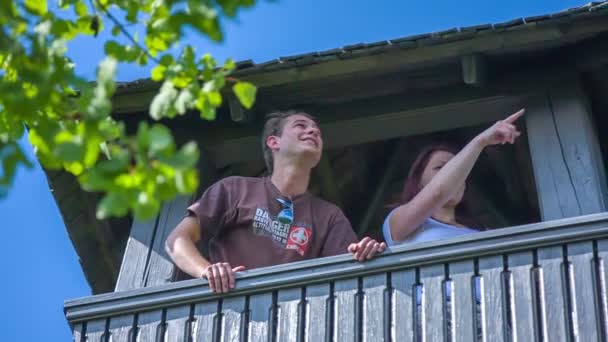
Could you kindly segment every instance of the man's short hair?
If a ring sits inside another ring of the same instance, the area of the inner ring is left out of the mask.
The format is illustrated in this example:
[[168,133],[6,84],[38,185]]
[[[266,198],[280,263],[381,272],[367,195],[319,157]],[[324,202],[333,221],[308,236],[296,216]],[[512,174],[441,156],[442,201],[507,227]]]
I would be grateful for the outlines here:
[[262,148],[268,173],[272,175],[274,163],[272,151],[267,145],[266,141],[269,136],[281,136],[287,118],[294,115],[303,115],[318,124],[316,118],[312,115],[304,111],[295,109],[291,109],[283,111],[277,111],[267,114],[265,123],[261,138]]

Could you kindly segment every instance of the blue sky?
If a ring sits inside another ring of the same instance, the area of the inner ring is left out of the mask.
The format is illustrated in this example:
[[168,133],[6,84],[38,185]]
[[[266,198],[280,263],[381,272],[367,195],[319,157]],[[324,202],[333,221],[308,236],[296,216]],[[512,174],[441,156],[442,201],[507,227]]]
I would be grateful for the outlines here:
[[[329,49],[344,45],[390,39],[408,35],[442,30],[460,26],[499,22],[521,17],[556,12],[566,8],[583,5],[586,1],[564,0],[454,1],[441,0],[437,1],[403,0],[390,1],[336,0],[284,0],[270,2],[262,1],[255,7],[242,13],[236,21],[227,22],[225,26],[225,41],[219,45],[197,37],[190,37],[199,52],[211,52],[220,62],[229,56],[236,60],[253,59],[256,63],[279,57]],[[0,287],[3,316],[2,341],[70,341],[70,330],[63,315],[63,303],[65,299],[90,295],[90,289],[85,279],[43,172],[37,164],[33,170],[20,170],[8,198],[0,201],[0,215],[4,236],[3,246],[0,250],[0,265],[4,274]],[[94,74],[96,63],[103,55],[103,41],[99,38],[76,39],[69,47],[69,53],[81,74],[91,78]],[[118,80],[125,81],[148,77],[148,69],[126,66],[120,66]],[[32,158],[31,148],[25,144],[28,155]],[[107,31],[101,34],[101,38],[109,36]]]

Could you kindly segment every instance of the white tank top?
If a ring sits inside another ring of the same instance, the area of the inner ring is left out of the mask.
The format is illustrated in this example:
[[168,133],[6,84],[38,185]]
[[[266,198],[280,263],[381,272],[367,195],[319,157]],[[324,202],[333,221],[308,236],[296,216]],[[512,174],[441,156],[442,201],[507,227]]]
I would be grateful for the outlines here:
[[394,211],[393,209],[387,216],[383,225],[383,232],[384,238],[388,246],[392,246],[404,243],[411,243],[435,241],[477,232],[479,231],[468,228],[459,227],[443,223],[430,217],[425,220],[420,227],[415,230],[408,238],[402,241],[396,241],[392,239],[389,222],[390,218]]

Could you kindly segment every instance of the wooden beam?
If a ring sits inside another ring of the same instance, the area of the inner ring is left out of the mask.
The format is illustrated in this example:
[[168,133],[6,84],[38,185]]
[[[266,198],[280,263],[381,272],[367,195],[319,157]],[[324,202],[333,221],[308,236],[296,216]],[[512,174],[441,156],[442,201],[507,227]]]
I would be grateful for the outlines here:
[[464,83],[468,85],[476,86],[480,87],[486,84],[488,76],[487,72],[488,68],[488,63],[486,57],[481,54],[477,53],[478,54],[472,54],[466,55],[461,57],[462,74]]
[[[316,112],[320,118],[333,116],[336,121],[321,123],[326,148],[333,148],[411,135],[464,127],[498,120],[516,109],[522,100],[517,96],[491,96],[480,98],[465,97],[459,100],[443,100],[439,97],[425,99],[426,103],[417,100],[405,99],[399,95],[324,107]],[[244,136],[234,139],[226,139],[218,143],[219,139],[209,140],[201,144],[208,146],[214,162],[219,168],[233,163],[261,159],[262,155],[258,142],[259,138],[257,134],[252,136]]]
[[253,119],[253,112],[246,109],[242,106],[240,102],[234,95],[230,94],[231,95],[226,95],[229,107],[231,119],[235,122],[242,123],[250,123]]
[[401,139],[395,148],[385,168],[385,171],[380,181],[377,185],[373,197],[369,200],[369,204],[364,216],[359,225],[357,232],[360,237],[369,230],[373,219],[379,208],[382,205],[385,192],[391,181],[393,180],[395,172],[399,169],[399,163],[403,161],[403,156],[406,155],[407,148],[409,145],[407,139]]
[[339,207],[343,206],[340,196],[339,190],[336,182],[333,170],[327,151],[325,151],[317,167],[320,178],[321,193],[325,199],[333,203]]
[[601,212],[606,210],[607,192],[604,167],[595,130],[585,95],[576,75],[567,75],[562,81],[531,99],[527,106],[526,122],[530,151],[535,177],[542,220],[548,220]]

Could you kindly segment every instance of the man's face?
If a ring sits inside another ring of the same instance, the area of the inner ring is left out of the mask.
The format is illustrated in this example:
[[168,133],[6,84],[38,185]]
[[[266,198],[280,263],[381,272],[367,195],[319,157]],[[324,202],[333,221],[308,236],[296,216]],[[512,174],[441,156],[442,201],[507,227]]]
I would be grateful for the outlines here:
[[314,121],[304,115],[296,114],[285,119],[281,137],[271,136],[267,141],[268,146],[275,151],[275,158],[279,156],[290,158],[300,158],[304,157],[308,159],[315,165],[319,162],[322,153],[323,145],[320,129]]

